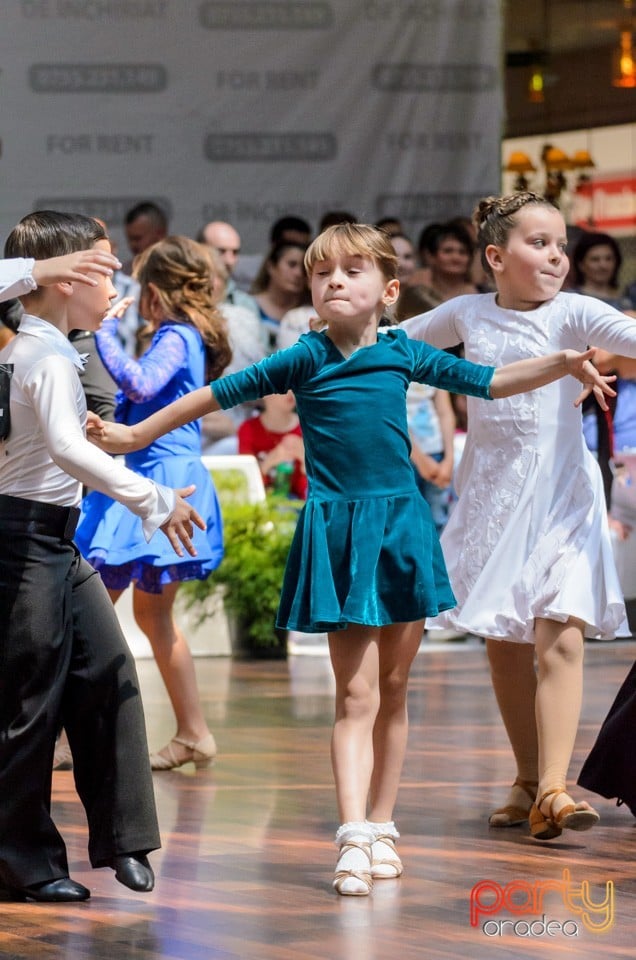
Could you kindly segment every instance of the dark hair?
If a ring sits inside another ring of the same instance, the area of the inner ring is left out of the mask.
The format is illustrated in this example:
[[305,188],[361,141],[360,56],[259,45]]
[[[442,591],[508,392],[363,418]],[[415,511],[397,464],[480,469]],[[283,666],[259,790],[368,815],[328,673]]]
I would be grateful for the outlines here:
[[574,274],[574,284],[578,287],[585,283],[585,278],[582,267],[582,262],[589,250],[598,246],[609,246],[612,250],[615,260],[615,266],[609,284],[612,288],[618,288],[618,275],[622,262],[622,255],[618,244],[614,238],[606,233],[594,232],[585,232],[580,235],[572,252],[572,262]]
[[0,323],[15,333],[17,333],[20,321],[24,311],[20,300],[13,298],[0,303]]
[[260,293],[267,289],[269,282],[269,267],[275,265],[280,261],[288,249],[299,249],[304,257],[307,246],[297,241],[289,241],[283,240],[273,245],[261,263],[257,273],[251,285],[251,293]]
[[128,226],[141,217],[145,217],[149,220],[157,227],[167,230],[168,224],[168,219],[166,214],[158,205],[150,201],[139,203],[133,207],[126,213],[124,223]]
[[31,213],[26,216],[13,228],[5,243],[4,254],[7,258],[19,257],[40,260],[89,249],[99,240],[108,239],[105,229],[98,221],[80,214],[71,214],[46,210]]
[[418,244],[418,250],[433,255],[437,253],[442,243],[449,238],[454,239],[464,247],[468,255],[472,256],[474,249],[473,240],[468,230],[461,224],[454,220],[449,222],[430,224],[421,232]]
[[346,211],[338,210],[324,212],[319,224],[319,233],[328,227],[343,223],[353,223],[358,222],[356,216]]
[[270,242],[272,246],[276,245],[282,241],[286,232],[290,231],[307,234],[311,238],[311,225],[305,220],[297,216],[289,215],[282,217],[275,221],[271,227],[270,234]]
[[387,216],[382,218],[375,223],[376,228],[380,229],[389,234],[393,236],[395,232],[402,233],[403,229],[402,222],[397,216]]

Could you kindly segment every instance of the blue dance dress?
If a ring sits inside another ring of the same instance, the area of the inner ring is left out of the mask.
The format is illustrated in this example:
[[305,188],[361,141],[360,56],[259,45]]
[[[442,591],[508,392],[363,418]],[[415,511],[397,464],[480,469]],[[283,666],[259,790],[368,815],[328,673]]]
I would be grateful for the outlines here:
[[[159,531],[148,544],[143,536],[141,521],[119,503],[99,492],[90,493],[83,501],[81,519],[75,539],[81,552],[100,573],[107,587],[116,590],[125,588],[132,579],[142,591],[160,593],[164,585],[175,580],[205,579],[219,564],[223,556],[222,521],[216,492],[209,473],[201,461],[201,431],[199,422],[195,421],[165,434],[145,449],[126,455],[126,465],[136,472],[175,489],[195,484],[196,490],[189,500],[207,523],[205,532],[194,526],[193,540],[198,556],[178,557],[167,538]],[[160,326],[147,353],[138,362],[129,358],[117,343],[113,325],[107,322],[97,336],[101,356],[114,379],[126,390],[118,396],[117,420],[130,424],[137,423],[205,382],[205,350],[200,334],[191,324],[168,321]]]
[[222,409],[270,394],[294,391],[305,444],[308,498],[299,518],[287,563],[277,621],[278,627],[306,632],[335,631],[353,623],[375,626],[423,619],[456,605],[429,507],[418,490],[411,462],[406,413],[406,391],[410,381],[425,382],[444,389],[488,399],[494,368],[476,365],[407,338],[402,330],[388,330],[375,344],[361,348],[346,359],[324,332],[304,334],[295,345],[210,385]]

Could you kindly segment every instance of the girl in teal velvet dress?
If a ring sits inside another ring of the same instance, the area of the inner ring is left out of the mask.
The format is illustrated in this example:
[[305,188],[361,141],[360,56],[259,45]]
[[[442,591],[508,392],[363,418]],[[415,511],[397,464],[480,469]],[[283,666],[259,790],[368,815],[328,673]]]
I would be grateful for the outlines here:
[[278,617],[279,627],[310,632],[327,632],[336,685],[336,707],[331,752],[341,824],[335,836],[339,854],[333,885],[341,895],[368,895],[375,878],[396,878],[402,873],[393,814],[407,741],[406,693],[409,670],[422,638],[425,618],[455,605],[429,507],[418,490],[411,462],[405,398],[411,380],[485,398],[501,397],[539,387],[570,372],[599,390],[611,391],[589,362],[592,352],[563,351],[550,357],[520,361],[500,369],[476,365],[407,338],[400,329],[378,334],[379,321],[398,296],[397,263],[389,238],[371,226],[342,223],[323,232],[308,249],[305,263],[311,282],[313,305],[327,329],[303,335],[294,346],[188,395],[131,428],[97,422],[90,433],[110,452],[126,452],[148,444],[157,436],[207,412],[293,389],[304,438],[309,489],[288,559]]

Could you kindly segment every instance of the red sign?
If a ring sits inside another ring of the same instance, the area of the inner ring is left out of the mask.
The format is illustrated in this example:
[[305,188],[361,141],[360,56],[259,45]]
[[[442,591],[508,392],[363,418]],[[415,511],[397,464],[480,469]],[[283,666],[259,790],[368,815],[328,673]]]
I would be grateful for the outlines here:
[[573,223],[584,228],[589,228],[621,234],[636,234],[636,176],[629,174],[618,174],[612,177],[596,178],[578,185],[574,194],[571,217]]

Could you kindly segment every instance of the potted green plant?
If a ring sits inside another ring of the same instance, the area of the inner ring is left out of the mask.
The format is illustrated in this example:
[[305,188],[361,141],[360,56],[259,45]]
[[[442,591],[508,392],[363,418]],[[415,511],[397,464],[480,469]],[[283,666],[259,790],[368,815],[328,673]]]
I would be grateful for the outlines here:
[[204,581],[186,582],[181,589],[186,606],[198,608],[203,620],[210,596],[221,591],[233,636],[234,651],[237,656],[286,656],[286,634],[274,627],[285,565],[297,519],[299,502],[269,496],[265,502],[245,503],[237,500],[236,491],[225,482],[216,484],[222,504],[224,531],[224,557],[218,568]]

